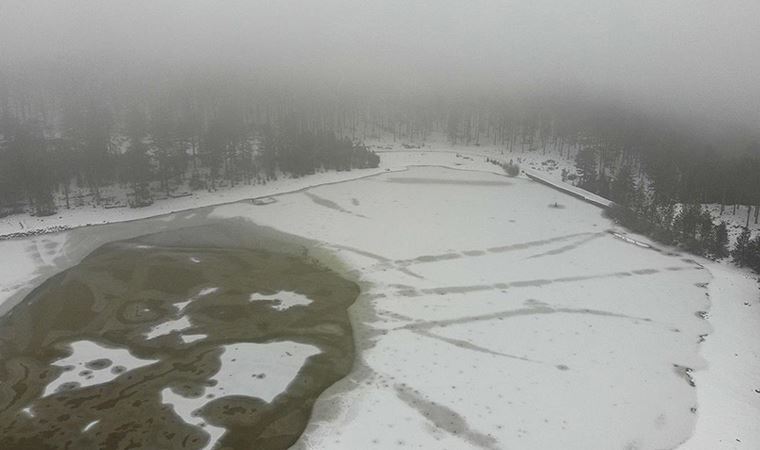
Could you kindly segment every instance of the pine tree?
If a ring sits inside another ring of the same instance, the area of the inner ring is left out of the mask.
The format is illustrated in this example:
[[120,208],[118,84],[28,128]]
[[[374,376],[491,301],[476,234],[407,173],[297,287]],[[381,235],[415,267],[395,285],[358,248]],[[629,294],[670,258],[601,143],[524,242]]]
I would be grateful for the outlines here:
[[621,167],[611,185],[611,199],[622,206],[629,206],[634,202],[635,190],[634,178],[630,167],[626,165]]
[[728,236],[727,227],[726,223],[722,221],[719,225],[715,226],[715,238],[711,252],[713,256],[720,259],[725,257],[729,255],[728,244]]
[[747,244],[746,255],[746,265],[755,271],[755,272],[760,273],[760,235],[758,235]]
[[577,171],[579,175],[579,181],[578,186],[585,189],[595,192],[598,179],[597,169],[597,159],[595,151],[587,147],[586,149],[580,150],[576,156],[575,162]]
[[749,261],[749,244],[751,236],[751,232],[748,228],[744,227],[742,231],[738,237],[734,247],[731,252],[731,255],[733,262],[742,267],[747,265]]

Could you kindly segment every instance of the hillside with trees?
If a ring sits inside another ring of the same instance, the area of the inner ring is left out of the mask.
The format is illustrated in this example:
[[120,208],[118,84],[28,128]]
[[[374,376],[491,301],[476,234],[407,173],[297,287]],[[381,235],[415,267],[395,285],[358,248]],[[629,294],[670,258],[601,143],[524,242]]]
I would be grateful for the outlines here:
[[[215,101],[202,105],[199,99],[181,98],[152,103],[148,102],[62,101],[58,99],[39,109],[34,105],[11,101],[6,96],[0,116],[0,217],[26,211],[38,216],[53,215],[58,208],[70,208],[85,203],[108,207],[123,206],[140,207],[150,205],[155,197],[186,195],[188,190],[215,190],[242,184],[263,184],[281,177],[300,177],[322,171],[377,167],[380,158],[358,140],[345,135],[335,128],[302,119],[292,112],[263,117],[252,108],[243,108],[241,102],[231,102],[218,106]],[[126,196],[105,195],[103,190],[125,192]]]

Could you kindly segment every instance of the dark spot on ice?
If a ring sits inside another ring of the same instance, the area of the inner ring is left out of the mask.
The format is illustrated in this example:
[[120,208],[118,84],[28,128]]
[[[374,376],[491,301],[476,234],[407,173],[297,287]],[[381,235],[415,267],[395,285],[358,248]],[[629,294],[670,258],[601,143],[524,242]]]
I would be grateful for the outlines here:
[[563,364],[560,364],[556,366],[556,368],[562,371],[566,371],[570,369],[569,368],[568,366]]
[[658,273],[658,270],[654,269],[639,269],[641,270],[637,270],[631,271],[635,274],[640,275],[646,275],[651,274]]
[[493,436],[481,433],[471,428],[466,419],[455,411],[445,406],[424,398],[416,391],[407,388],[401,385],[396,385],[395,387],[398,398],[415,410],[423,417],[430,422],[438,429],[459,437],[471,444],[483,448],[496,448],[497,441]]
[[677,364],[673,364],[674,370],[677,375],[685,380],[690,386],[695,387],[695,383],[691,375],[692,369],[688,367],[679,365]]
[[85,367],[92,370],[101,370],[110,366],[112,363],[111,359],[102,358],[100,359],[92,360],[85,364]]
[[57,390],[56,392],[63,392],[76,389],[80,387],[81,385],[80,383],[76,382],[66,382],[68,383],[63,383]]

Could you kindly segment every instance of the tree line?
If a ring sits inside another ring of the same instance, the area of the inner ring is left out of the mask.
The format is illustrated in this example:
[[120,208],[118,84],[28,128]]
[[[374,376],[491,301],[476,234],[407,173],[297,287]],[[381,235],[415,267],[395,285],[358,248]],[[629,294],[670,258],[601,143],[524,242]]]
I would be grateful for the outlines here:
[[263,184],[281,177],[299,177],[320,171],[378,167],[380,158],[359,141],[327,126],[315,126],[291,111],[259,122],[240,101],[224,105],[203,106],[184,100],[156,105],[134,104],[120,108],[94,101],[62,104],[60,110],[47,116],[15,114],[13,108],[5,108],[0,117],[0,216],[29,210],[33,214],[41,216],[54,214],[59,207],[74,207],[73,188],[84,190],[94,203],[108,206],[121,201],[102,194],[105,188],[119,186],[128,192],[128,204],[134,207],[150,205],[156,196],[180,195],[184,189],[211,190],[243,184]]

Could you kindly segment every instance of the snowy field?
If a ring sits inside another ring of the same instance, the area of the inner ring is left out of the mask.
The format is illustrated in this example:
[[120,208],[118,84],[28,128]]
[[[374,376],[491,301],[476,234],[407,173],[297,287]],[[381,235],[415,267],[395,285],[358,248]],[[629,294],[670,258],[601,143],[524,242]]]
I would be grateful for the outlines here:
[[[745,272],[649,244],[644,237],[628,235],[602,216],[599,208],[528,179],[506,177],[479,155],[450,152],[396,151],[384,153],[381,169],[314,176],[265,186],[243,187],[221,199],[210,195],[181,199],[142,210],[117,210],[96,221],[137,219],[162,212],[268,195],[276,201],[258,204],[248,201],[217,206],[209,215],[218,218],[240,217],[321,243],[326,255],[336,255],[364,289],[351,311],[358,353],[352,374],[329,388],[317,402],[311,422],[296,448],[543,448],[624,449],[685,448],[701,449],[760,448],[760,306],[756,280]],[[83,255],[72,253],[68,232],[0,242],[3,269],[0,278],[0,311],[6,310],[46,276],[76,263]],[[71,226],[96,222],[95,215],[74,211],[60,219]],[[18,225],[7,221],[0,232],[16,232]],[[24,228],[49,226],[34,222]],[[180,220],[171,214],[165,221]]]

